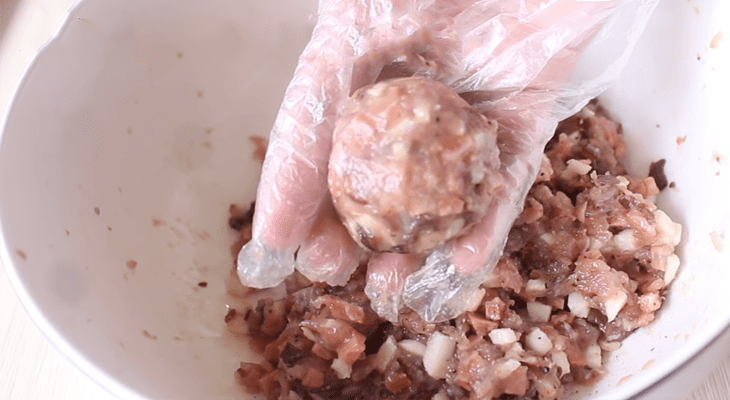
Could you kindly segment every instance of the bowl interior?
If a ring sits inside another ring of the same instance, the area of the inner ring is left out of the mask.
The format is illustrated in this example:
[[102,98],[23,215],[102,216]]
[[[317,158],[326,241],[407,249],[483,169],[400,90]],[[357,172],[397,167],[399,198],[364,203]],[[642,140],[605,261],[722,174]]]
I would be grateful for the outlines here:
[[[81,2],[74,8],[56,38],[43,48],[26,74],[7,117],[0,155],[0,214],[4,243],[2,258],[25,306],[54,345],[87,373],[123,398],[223,399],[242,395],[232,377],[239,361],[253,357],[241,342],[226,336],[222,320],[226,312],[225,278],[233,265],[228,246],[234,239],[226,224],[229,203],[253,200],[260,166],[253,156],[252,134],[266,137],[299,54],[311,32],[316,1],[279,0],[274,5],[262,2],[139,0]],[[610,399],[630,397],[677,367],[724,329],[730,318],[723,293],[730,282],[727,255],[712,244],[711,232],[721,238],[727,230],[730,183],[725,157],[730,154],[727,127],[721,123],[723,97],[728,91],[728,51],[708,47],[728,7],[711,1],[661,2],[619,83],[602,96],[605,104],[623,124],[630,145],[631,167],[636,174],[646,174],[649,162],[665,157],[667,177],[676,184],[660,196],[660,206],[685,227],[680,251],[683,265],[656,323],[632,335],[610,359],[608,376],[595,387],[572,395],[576,398]]]
[[226,311],[225,278],[233,267],[229,247],[234,238],[227,225],[228,205],[254,199],[260,164],[252,155],[255,148],[249,136],[267,136],[299,53],[308,40],[313,24],[314,1],[279,1],[276,8],[264,2],[198,1],[100,1],[82,2],[76,6],[58,35],[39,53],[20,88],[8,118],[2,148],[2,226],[6,244],[6,265],[30,313],[57,347],[104,385],[131,389],[124,397],[137,396],[153,398],[229,398],[239,391],[232,378],[239,361],[249,356],[238,340],[229,341],[222,323]]

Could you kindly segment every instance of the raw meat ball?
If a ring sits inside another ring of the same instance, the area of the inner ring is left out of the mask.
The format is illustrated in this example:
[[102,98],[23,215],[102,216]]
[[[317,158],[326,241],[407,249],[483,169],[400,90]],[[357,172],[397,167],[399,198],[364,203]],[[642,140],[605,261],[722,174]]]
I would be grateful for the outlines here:
[[353,238],[363,246],[374,251],[413,253],[425,252],[465,232],[485,215],[492,199],[502,186],[496,140],[497,123],[487,119],[450,88],[442,83],[422,77],[411,77],[385,81],[357,90],[347,102],[343,113],[336,123],[330,160],[328,181],[335,207]]

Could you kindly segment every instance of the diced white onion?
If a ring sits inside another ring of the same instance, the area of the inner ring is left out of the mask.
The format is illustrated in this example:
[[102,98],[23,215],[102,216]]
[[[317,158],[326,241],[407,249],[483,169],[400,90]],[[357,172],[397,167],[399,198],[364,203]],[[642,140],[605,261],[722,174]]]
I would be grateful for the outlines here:
[[592,168],[589,162],[588,163],[584,162],[574,159],[567,160],[567,170],[578,175],[584,175],[590,172]]
[[352,370],[352,366],[347,364],[341,358],[336,358],[331,365],[332,370],[335,371],[338,378],[343,379],[350,378]]
[[562,351],[558,351],[551,354],[551,358],[554,363],[561,369],[560,378],[566,374],[570,373],[570,364],[567,357],[566,353]]
[[626,229],[613,236],[611,240],[615,248],[620,251],[629,251],[634,250],[638,247],[636,241],[633,229]]
[[486,171],[483,167],[481,168],[477,166],[475,166],[471,168],[471,183],[473,184],[477,184],[483,181],[486,175]]
[[672,246],[677,246],[681,239],[682,225],[674,222],[661,210],[658,209],[654,211],[655,220],[657,225],[658,239]]
[[500,328],[491,330],[488,335],[492,343],[499,345],[514,343],[518,340],[515,331],[509,328]]
[[629,183],[628,179],[624,176],[617,176],[617,182],[618,180],[617,186],[621,187],[626,188],[628,187]]
[[531,279],[526,282],[525,289],[526,293],[536,293],[540,294],[544,292],[546,289],[546,284],[544,280],[540,279]]
[[594,344],[587,347],[585,351],[586,362],[589,367],[596,369],[600,369],[602,366],[602,351],[599,345]]
[[556,236],[550,233],[542,233],[544,234],[540,235],[540,238],[544,241],[549,245],[551,245],[555,243],[556,241]]
[[538,302],[527,302],[527,310],[529,315],[533,320],[541,322],[548,322],[552,311],[552,307],[548,305]]
[[406,339],[398,342],[399,347],[405,351],[420,357],[423,357],[426,351],[426,345],[423,344],[415,340]]
[[522,359],[525,353],[521,343],[517,342],[511,344],[505,353],[505,357],[508,358]]
[[621,309],[623,308],[627,301],[628,297],[624,291],[620,291],[614,296],[605,301],[604,306],[604,310],[609,322],[613,321],[616,317]]
[[613,341],[609,342],[605,341],[599,341],[598,343],[602,350],[609,352],[618,350],[621,346],[621,342],[617,341]]
[[440,391],[433,396],[431,400],[449,400],[449,396],[442,391]]
[[590,308],[589,302],[585,298],[582,294],[576,291],[569,294],[567,302],[570,310],[574,315],[580,318],[587,318]]
[[584,252],[595,250],[597,250],[604,246],[604,245],[607,241],[599,238],[593,237],[592,237],[587,240],[588,244],[583,251]]
[[652,292],[639,296],[638,302],[640,307],[643,312],[649,313],[653,312],[657,310],[661,307],[662,303],[660,295],[656,292]]
[[431,117],[431,108],[425,103],[420,103],[417,107],[413,108],[414,122],[426,122],[430,121]]
[[463,218],[455,218],[451,223],[446,233],[447,237],[451,237],[456,235],[459,231],[461,231],[464,226],[465,222]]
[[553,345],[551,340],[545,332],[538,328],[536,328],[529,333],[526,338],[526,344],[528,349],[532,350],[541,356],[545,354],[552,349]]
[[474,292],[474,293],[467,301],[467,307],[464,309],[467,311],[476,311],[480,305],[487,291],[483,288],[481,288]]
[[501,378],[505,378],[521,366],[521,362],[515,359],[510,359],[498,364],[496,371],[496,375]]
[[404,159],[408,157],[409,151],[408,144],[402,141],[399,141],[392,145],[392,152],[394,156],[395,159]]
[[398,347],[395,340],[393,336],[389,336],[379,349],[377,353],[374,361],[374,365],[377,370],[381,372],[384,372],[389,364],[395,357],[396,352],[398,351]]
[[680,263],[679,257],[675,254],[672,254],[667,257],[666,262],[667,260],[666,268],[663,279],[667,285],[675,279]]
[[302,332],[305,337],[310,340],[316,343],[318,340],[317,336],[309,329],[305,327],[301,327]]
[[426,350],[423,359],[424,368],[429,375],[435,379],[442,379],[446,377],[447,369],[450,360],[454,352],[456,343],[454,339],[439,332],[433,332],[429,338],[426,346]]

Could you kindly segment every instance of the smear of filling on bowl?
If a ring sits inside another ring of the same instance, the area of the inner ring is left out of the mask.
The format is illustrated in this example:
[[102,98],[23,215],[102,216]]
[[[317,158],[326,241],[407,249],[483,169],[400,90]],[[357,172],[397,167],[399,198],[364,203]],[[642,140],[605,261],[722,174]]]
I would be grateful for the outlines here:
[[[309,281],[297,272],[278,288],[259,290],[242,287],[233,270],[229,282],[229,293],[239,300],[224,318],[230,330],[252,342],[262,353],[261,363],[242,362],[236,376],[249,391],[262,394],[268,399],[531,399],[548,400],[561,398],[568,385],[592,384],[606,372],[602,361],[633,331],[650,323],[662,305],[667,287],[676,275],[680,259],[674,254],[682,229],[652,202],[659,191],[654,179],[629,176],[619,160],[627,154],[619,125],[594,101],[561,124],[547,146],[540,172],[510,233],[503,254],[492,275],[482,285],[469,311],[445,323],[426,323],[415,312],[403,312],[395,324],[382,319],[372,310],[364,291],[365,271],[363,264],[346,285],[335,287]],[[234,260],[242,244],[250,239],[252,210],[232,205],[230,226],[242,233],[232,249]]]

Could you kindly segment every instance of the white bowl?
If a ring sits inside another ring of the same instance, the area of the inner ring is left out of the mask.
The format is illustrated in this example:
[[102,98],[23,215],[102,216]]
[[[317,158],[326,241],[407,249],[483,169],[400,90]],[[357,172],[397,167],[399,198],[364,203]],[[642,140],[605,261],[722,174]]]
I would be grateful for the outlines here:
[[[226,225],[228,204],[253,200],[259,170],[248,135],[267,135],[298,56],[313,26],[314,0],[264,2],[169,0],[83,1],[73,8],[55,38],[40,51],[21,82],[5,120],[0,155],[0,219],[2,223],[2,259],[24,305],[52,344],[87,374],[122,399],[224,399],[245,396],[232,377],[240,361],[251,356],[240,342],[226,335],[222,320],[226,312],[224,281],[232,266],[229,245],[234,238]],[[723,100],[729,91],[730,43],[720,41],[718,49],[709,48],[710,40],[730,14],[726,1],[661,2],[620,82],[602,96],[605,104],[622,121],[630,146],[632,171],[645,175],[650,161],[667,158],[666,174],[677,186],[662,193],[659,204],[685,228],[680,252],[683,264],[657,322],[630,336],[609,361],[609,375],[580,398],[615,399],[637,396],[680,398],[694,387],[700,374],[715,365],[717,346],[725,345],[729,336],[721,336],[730,322],[730,266],[727,253],[714,248],[710,233],[729,234],[730,175],[724,158],[730,155],[730,143]],[[695,375],[690,384],[682,375]],[[687,136],[680,146],[675,139]]]

